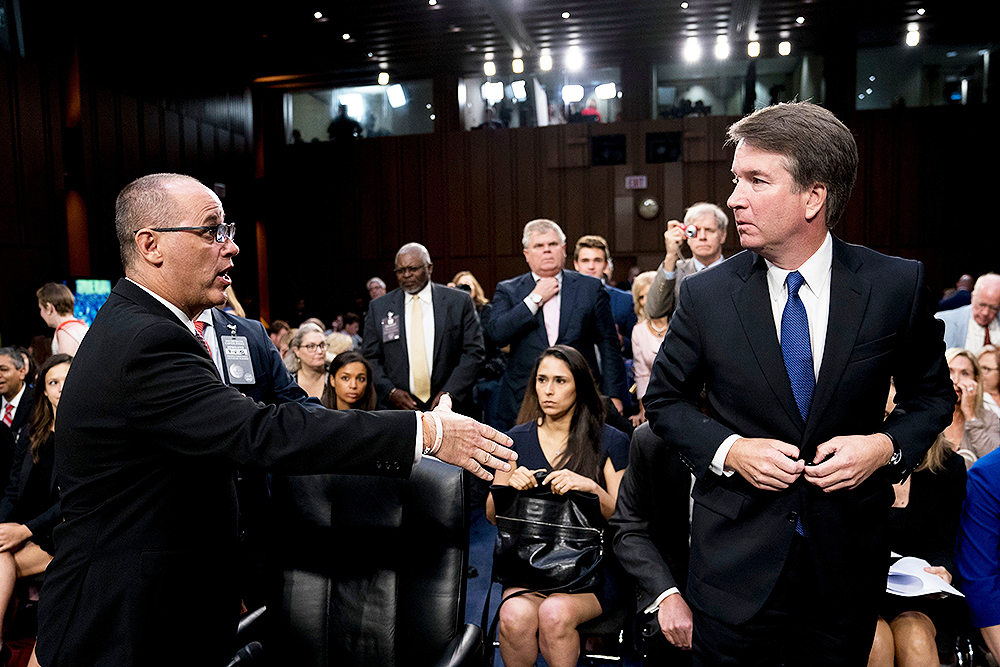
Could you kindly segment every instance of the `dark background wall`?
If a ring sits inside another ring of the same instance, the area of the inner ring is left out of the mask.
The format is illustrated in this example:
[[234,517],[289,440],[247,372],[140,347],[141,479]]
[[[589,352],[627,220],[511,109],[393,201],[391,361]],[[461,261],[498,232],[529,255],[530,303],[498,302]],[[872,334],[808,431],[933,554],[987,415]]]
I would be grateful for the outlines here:
[[[405,242],[418,241],[427,245],[435,262],[434,279],[446,283],[458,270],[471,269],[490,295],[497,282],[525,271],[520,236],[524,223],[537,216],[556,219],[567,233],[569,250],[581,234],[598,232],[610,240],[618,280],[633,266],[652,270],[663,257],[662,232],[668,219],[681,217],[685,206],[700,200],[724,204],[731,190],[732,148],[724,146],[725,129],[735,118],[709,117],[596,125],[584,124],[522,129],[440,133],[420,136],[364,139],[341,151],[331,144],[284,145],[281,141],[266,144],[267,228],[272,312],[275,317],[290,315],[297,300],[305,297],[308,311],[322,316],[348,308],[363,294],[366,278],[377,274],[395,287],[391,269],[395,251]],[[861,166],[847,215],[835,231],[846,240],[925,262],[928,286],[936,293],[954,284],[960,274],[1000,269],[997,252],[1000,233],[988,202],[992,186],[982,165],[996,151],[997,141],[987,109],[949,107],[854,113],[847,121],[858,140]],[[648,132],[682,132],[683,159],[676,163],[646,164],[645,137]],[[591,136],[623,133],[626,137],[626,166],[590,165]],[[660,216],[647,222],[636,214],[637,203],[651,195],[661,205]],[[648,190],[625,190],[625,175],[648,177]],[[737,233],[731,226],[726,245],[727,255],[739,249]]]

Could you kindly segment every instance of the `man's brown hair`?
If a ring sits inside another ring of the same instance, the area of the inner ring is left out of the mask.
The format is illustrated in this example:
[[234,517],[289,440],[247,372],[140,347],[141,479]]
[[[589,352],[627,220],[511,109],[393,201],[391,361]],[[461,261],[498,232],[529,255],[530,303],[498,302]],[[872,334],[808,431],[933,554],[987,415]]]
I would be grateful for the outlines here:
[[73,315],[75,300],[73,294],[67,286],[51,282],[44,285],[35,292],[40,305],[51,304],[59,315]]
[[604,237],[597,235],[586,235],[579,238],[574,249],[574,261],[578,261],[579,251],[583,248],[599,249],[603,251],[605,262],[609,259],[610,254],[607,242]]

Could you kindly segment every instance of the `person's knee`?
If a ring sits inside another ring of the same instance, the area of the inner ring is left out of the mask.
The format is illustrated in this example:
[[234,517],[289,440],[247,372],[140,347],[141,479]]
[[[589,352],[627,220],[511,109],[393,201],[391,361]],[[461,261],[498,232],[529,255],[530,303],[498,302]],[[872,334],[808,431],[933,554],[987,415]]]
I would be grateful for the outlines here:
[[893,635],[889,626],[883,619],[879,618],[868,663],[869,667],[893,667],[895,649]]
[[572,606],[565,598],[557,597],[549,597],[541,604],[538,611],[539,631],[541,635],[554,638],[563,637],[575,631],[577,623]]
[[499,612],[499,632],[506,637],[519,637],[529,634],[533,637],[538,628],[538,612],[535,606],[526,601],[515,598],[504,603]]
[[935,640],[936,632],[933,622],[927,615],[920,612],[905,612],[896,617],[891,624],[897,647],[897,651],[905,651],[922,655],[936,653],[936,644]]

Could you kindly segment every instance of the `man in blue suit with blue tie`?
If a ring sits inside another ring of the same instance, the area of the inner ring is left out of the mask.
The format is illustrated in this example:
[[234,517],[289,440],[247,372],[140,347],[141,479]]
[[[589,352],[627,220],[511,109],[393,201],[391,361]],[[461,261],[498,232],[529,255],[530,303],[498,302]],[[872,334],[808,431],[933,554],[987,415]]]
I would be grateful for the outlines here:
[[610,254],[608,244],[604,237],[597,235],[584,235],[577,240],[574,252],[574,269],[579,272],[602,280],[609,296],[613,319],[621,341],[622,353],[625,358],[631,358],[631,332],[637,320],[631,293],[606,284],[605,273],[610,263]]
[[[612,316],[608,294],[600,280],[564,269],[566,257],[565,234],[553,220],[537,219],[526,224],[522,238],[525,258],[531,271],[515,278],[499,283],[495,293],[491,316],[486,324],[487,332],[498,346],[511,346],[507,367],[502,379],[496,428],[505,430],[514,424],[534,362],[546,348],[556,344],[570,345],[579,351],[588,362],[603,394],[610,397],[620,412],[626,393],[624,365]],[[598,365],[597,352],[602,359]]]

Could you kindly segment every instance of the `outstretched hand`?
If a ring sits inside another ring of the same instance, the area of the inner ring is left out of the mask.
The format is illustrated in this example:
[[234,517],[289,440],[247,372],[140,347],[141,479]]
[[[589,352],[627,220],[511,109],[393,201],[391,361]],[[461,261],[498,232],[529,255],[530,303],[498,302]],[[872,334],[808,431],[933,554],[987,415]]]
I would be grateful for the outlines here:
[[[435,455],[439,460],[467,469],[478,477],[488,481],[494,478],[487,468],[509,471],[513,469],[510,462],[516,461],[518,455],[509,448],[513,443],[509,437],[493,428],[453,412],[450,395],[443,394],[433,412],[441,419],[442,429],[442,440],[440,448]],[[436,433],[424,432],[425,444],[433,444]],[[427,419],[425,424],[433,420]]]

